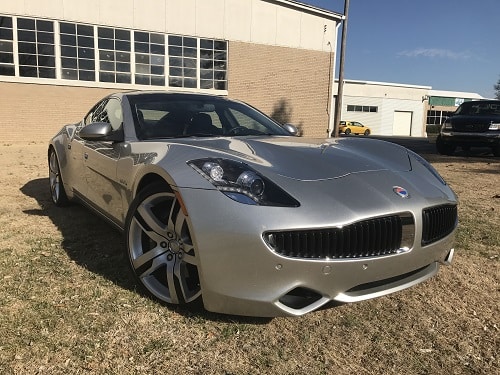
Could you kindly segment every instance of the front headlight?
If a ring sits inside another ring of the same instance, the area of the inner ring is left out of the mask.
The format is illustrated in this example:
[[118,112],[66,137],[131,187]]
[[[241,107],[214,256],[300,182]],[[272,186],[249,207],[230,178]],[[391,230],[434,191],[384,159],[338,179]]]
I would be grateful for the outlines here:
[[492,131],[499,130],[500,130],[500,123],[492,123],[494,122],[490,123],[488,130],[494,130]]
[[448,130],[452,130],[453,128],[451,122],[447,120],[448,121],[445,121],[443,125],[443,129]]
[[231,199],[244,204],[268,206],[295,207],[300,206],[299,202],[267,178],[261,175],[246,164],[230,160],[219,158],[207,158],[189,161],[188,164],[216,187],[220,191]]

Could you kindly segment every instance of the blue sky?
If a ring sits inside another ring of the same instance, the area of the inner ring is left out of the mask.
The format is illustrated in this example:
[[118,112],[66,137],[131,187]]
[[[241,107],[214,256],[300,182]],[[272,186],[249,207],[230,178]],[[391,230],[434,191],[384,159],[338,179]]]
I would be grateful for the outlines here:
[[[437,90],[473,92],[489,98],[494,96],[493,85],[500,79],[500,0],[350,0],[344,79],[390,82],[429,86]],[[344,10],[344,0],[300,0],[300,1],[342,14]]]

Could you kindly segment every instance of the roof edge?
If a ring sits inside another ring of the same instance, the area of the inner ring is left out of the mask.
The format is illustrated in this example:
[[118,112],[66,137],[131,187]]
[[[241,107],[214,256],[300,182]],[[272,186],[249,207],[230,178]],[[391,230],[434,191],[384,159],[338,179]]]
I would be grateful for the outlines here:
[[263,1],[280,5],[294,9],[306,12],[311,14],[320,16],[331,20],[340,21],[344,20],[345,16],[341,14],[328,10],[308,4],[299,1],[291,0],[260,0]]

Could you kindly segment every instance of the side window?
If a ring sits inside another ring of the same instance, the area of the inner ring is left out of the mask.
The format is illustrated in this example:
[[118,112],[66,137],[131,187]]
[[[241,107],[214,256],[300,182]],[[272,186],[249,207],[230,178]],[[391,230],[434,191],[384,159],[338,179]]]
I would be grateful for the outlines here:
[[110,123],[113,130],[117,130],[121,127],[123,120],[123,115],[121,106],[121,102],[117,99],[111,98],[106,105],[103,112],[105,116],[107,121],[101,120],[102,121]]
[[87,115],[84,120],[84,124],[85,126],[95,122],[105,122],[110,123],[113,130],[119,129],[122,123],[123,119],[123,113],[121,108],[121,104],[119,100],[115,98],[107,98],[97,104]]
[[84,121],[84,126],[86,126],[94,122],[97,122],[99,117],[99,113],[102,112],[103,109],[107,103],[109,99],[105,99],[95,105],[89,112],[85,118]]
[[264,133],[268,131],[266,127],[258,122],[254,119],[241,112],[236,110],[232,108],[229,109],[229,110],[236,120],[238,126],[242,126],[248,129],[252,129],[257,131],[264,132]]

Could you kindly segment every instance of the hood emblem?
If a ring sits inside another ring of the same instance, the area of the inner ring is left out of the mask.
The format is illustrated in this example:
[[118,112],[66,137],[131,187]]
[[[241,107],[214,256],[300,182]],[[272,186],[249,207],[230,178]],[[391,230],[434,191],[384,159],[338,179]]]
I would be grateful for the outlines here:
[[394,186],[393,189],[394,193],[401,197],[402,198],[409,198],[410,196],[410,195],[407,190],[399,186]]

